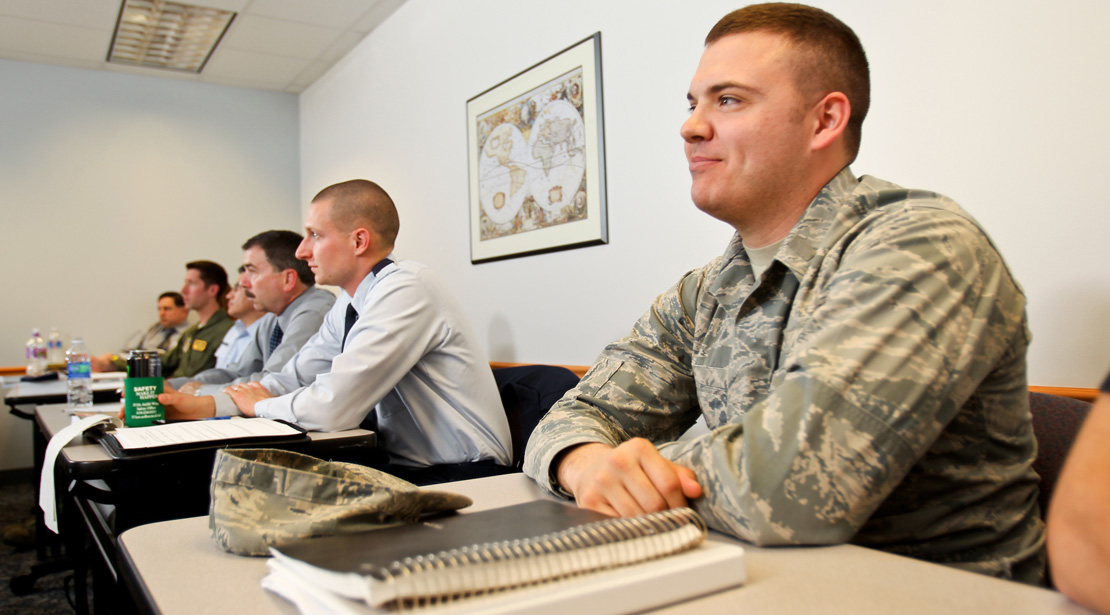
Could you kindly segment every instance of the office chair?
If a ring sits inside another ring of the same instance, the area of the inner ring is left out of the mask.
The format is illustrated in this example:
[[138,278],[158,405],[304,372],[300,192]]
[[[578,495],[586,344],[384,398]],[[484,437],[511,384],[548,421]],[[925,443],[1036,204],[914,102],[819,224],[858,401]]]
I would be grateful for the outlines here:
[[1044,393],[1030,392],[1029,397],[1033,428],[1039,451],[1032,467],[1040,477],[1040,489],[1039,500],[1042,516],[1047,514],[1048,506],[1060,472],[1066,457],[1091,406],[1088,402],[1061,396]]
[[524,451],[529,437],[540,420],[554,404],[569,390],[577,386],[580,378],[566,368],[550,365],[524,365],[494,369],[493,373],[509,422],[512,438],[513,467],[518,471],[522,470]]

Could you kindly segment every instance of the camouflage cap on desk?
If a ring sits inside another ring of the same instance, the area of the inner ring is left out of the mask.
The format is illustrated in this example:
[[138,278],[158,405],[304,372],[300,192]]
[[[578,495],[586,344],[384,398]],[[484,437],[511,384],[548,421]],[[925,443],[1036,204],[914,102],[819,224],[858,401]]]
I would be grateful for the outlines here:
[[301,538],[371,530],[416,520],[421,514],[454,510],[472,505],[472,500],[465,496],[440,491],[422,490],[410,483],[378,470],[354,464],[331,462],[292,452],[272,449],[224,449],[217,452],[210,490],[211,499],[209,524],[214,542],[227,551],[244,555],[267,555],[269,546]]

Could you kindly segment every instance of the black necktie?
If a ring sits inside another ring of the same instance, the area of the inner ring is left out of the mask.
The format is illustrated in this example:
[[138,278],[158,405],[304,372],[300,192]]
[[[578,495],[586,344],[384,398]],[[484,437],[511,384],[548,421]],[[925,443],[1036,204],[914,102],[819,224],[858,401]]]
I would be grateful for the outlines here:
[[276,348],[281,343],[283,336],[283,332],[279,324],[275,324],[275,326],[270,337],[269,344],[269,353],[272,354]]
[[158,345],[157,348],[165,351],[169,351],[170,344],[169,344],[171,336],[175,333],[175,329],[167,329],[162,340]]
[[345,342],[350,331],[358,318],[358,314],[353,304],[349,304],[346,311],[345,320],[345,327],[342,345],[341,346],[341,351],[345,346]]
[[[345,327],[341,351],[345,348],[345,342],[351,329],[358,318],[358,314],[352,303],[348,305],[345,317]],[[384,258],[375,265],[372,269],[372,273],[375,277],[387,266],[394,262],[388,258]]]

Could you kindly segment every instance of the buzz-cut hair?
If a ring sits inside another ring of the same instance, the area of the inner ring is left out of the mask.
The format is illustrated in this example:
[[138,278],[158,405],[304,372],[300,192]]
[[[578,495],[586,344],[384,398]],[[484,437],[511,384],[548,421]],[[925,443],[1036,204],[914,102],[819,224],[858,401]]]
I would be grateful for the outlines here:
[[386,191],[374,182],[363,179],[357,179],[331,185],[323,189],[312,199],[313,203],[330,200],[332,204],[331,220],[338,228],[349,231],[364,223],[378,234],[384,245],[390,248],[394,246],[399,229],[399,217],[394,203]]

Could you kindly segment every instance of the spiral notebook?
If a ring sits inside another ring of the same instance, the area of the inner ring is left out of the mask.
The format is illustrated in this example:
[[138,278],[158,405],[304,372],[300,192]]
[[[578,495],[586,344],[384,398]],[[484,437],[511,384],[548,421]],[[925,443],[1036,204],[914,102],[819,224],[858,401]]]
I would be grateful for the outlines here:
[[304,540],[274,548],[269,573],[262,586],[292,601],[302,613],[375,613],[427,609],[433,612],[467,613],[566,612],[579,608],[591,613],[626,613],[671,603],[744,583],[743,549],[736,544],[706,541],[705,523],[691,509],[676,509],[629,519],[616,519],[558,502],[544,500],[508,507],[445,517],[419,524],[359,534]]

